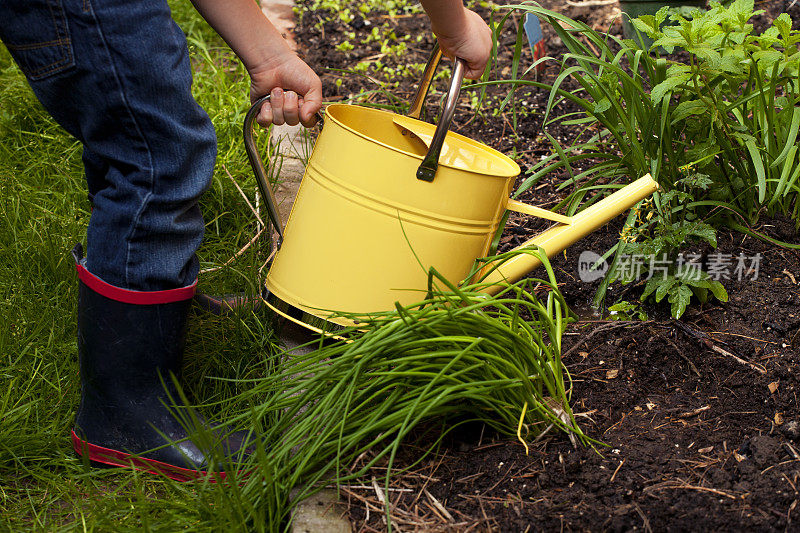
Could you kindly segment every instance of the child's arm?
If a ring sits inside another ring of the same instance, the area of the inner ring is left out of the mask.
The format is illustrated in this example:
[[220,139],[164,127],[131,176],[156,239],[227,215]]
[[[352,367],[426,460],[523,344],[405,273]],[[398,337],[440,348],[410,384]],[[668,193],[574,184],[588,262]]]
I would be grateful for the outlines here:
[[465,8],[461,0],[420,0],[431,21],[432,28],[437,37],[444,54],[450,58],[459,57],[467,62],[465,77],[475,79],[481,76],[491,54],[492,43],[491,30],[478,14]]
[[263,106],[257,120],[262,125],[287,123],[293,125],[300,122],[309,128],[316,122],[315,115],[322,105],[322,89],[320,80],[313,70],[294,54],[276,28],[272,25],[253,0],[191,0],[198,11],[230,46],[243,62],[251,78],[251,101],[271,93],[270,105]]

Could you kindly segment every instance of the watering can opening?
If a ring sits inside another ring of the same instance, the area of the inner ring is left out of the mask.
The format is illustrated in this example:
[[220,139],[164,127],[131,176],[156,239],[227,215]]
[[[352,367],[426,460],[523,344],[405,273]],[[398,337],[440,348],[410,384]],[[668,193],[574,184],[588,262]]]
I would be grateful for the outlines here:
[[[381,110],[344,104],[332,104],[326,110],[327,120],[334,122],[349,132],[369,141],[399,153],[412,157],[421,161],[427,153],[436,129],[435,125],[413,118]],[[520,172],[519,166],[512,160],[503,154],[479,142],[453,132],[447,132],[439,159],[439,166],[473,173],[502,178],[516,177]]]

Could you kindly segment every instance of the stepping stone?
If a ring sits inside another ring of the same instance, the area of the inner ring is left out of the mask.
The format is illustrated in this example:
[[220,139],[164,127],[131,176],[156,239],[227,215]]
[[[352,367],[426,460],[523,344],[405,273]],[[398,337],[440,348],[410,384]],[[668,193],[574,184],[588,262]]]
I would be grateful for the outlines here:
[[334,489],[326,489],[302,501],[295,509],[291,531],[293,533],[351,533],[350,522],[342,517],[345,507],[339,500],[337,493]]
[[282,125],[273,125],[271,130],[270,143],[274,146],[278,148],[278,153],[286,156],[304,159],[310,156],[310,151],[313,145],[311,134],[300,124],[293,126],[284,124]]

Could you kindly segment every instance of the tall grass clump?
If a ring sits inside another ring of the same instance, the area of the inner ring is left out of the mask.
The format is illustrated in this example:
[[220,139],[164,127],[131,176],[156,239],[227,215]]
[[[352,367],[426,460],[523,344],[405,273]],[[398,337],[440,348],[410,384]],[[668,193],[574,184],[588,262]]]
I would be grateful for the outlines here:
[[[580,431],[570,408],[571,385],[561,360],[561,336],[571,317],[543,252],[528,252],[541,254],[548,271],[547,279],[527,279],[508,286],[493,298],[480,291],[481,285],[453,286],[432,270],[429,296],[417,304],[370,315],[346,315],[360,325],[337,333],[345,340],[322,343],[315,352],[299,357],[286,352],[269,375],[248,382],[249,388],[234,400],[242,412],[229,422],[258,428],[260,450],[242,470],[250,472],[235,489],[237,502],[262,502],[262,506],[241,511],[243,515],[254,512],[276,527],[285,522],[293,504],[320,488],[363,478],[374,465],[387,467],[387,487],[399,448],[413,430],[431,423],[435,432],[432,446],[454,428],[469,421],[479,421],[508,436],[518,438],[524,446],[553,427],[567,432],[575,444],[593,442]],[[291,488],[300,490],[290,496]],[[224,489],[230,498],[230,487]]]
[[[561,205],[570,213],[599,199],[606,190],[617,188],[649,172],[662,190],[628,217],[610,270],[596,300],[601,299],[610,280],[634,281],[616,268],[621,253],[651,258],[672,265],[668,274],[651,282],[645,295],[669,296],[674,316],[680,316],[692,295],[703,301],[711,295],[727,299],[723,287],[699,268],[682,269],[675,267],[680,250],[695,241],[716,246],[716,228],[724,226],[747,232],[760,217],[781,214],[793,217],[800,226],[800,161],[798,134],[800,127],[800,31],[792,29],[792,20],[784,12],[761,35],[754,35],[750,19],[759,14],[752,0],[737,0],[727,7],[714,2],[708,11],[692,10],[691,15],[671,14],[667,8],[633,21],[636,28],[654,41],[646,50],[637,42],[597,32],[585,24],[529,3],[504,6],[514,12],[532,13],[549,23],[569,51],[556,59],[561,69],[552,84],[515,76],[514,87],[528,85],[549,91],[545,123],[577,128],[581,132],[573,146],[562,146],[551,135],[552,154],[530,170],[517,195],[534,186],[544,176],[557,170],[568,174],[560,188],[569,192]],[[569,104],[569,113],[560,105]]]
[[[504,7],[535,14],[549,22],[570,52],[558,58],[561,69],[552,85],[528,80],[515,80],[514,85],[532,85],[551,91],[545,112],[549,121],[582,128],[590,135],[577,145],[569,147],[554,146],[554,155],[533,169],[522,189],[532,186],[545,172],[564,167],[572,178],[562,186],[579,185],[581,189],[568,200],[571,206],[582,200],[598,180],[605,183],[635,178],[649,172],[665,190],[671,190],[688,169],[704,173],[713,181],[705,198],[719,202],[713,207],[729,207],[752,223],[760,213],[793,212],[797,205],[797,133],[800,126],[800,31],[793,29],[789,15],[783,12],[765,32],[755,36],[749,20],[763,11],[753,11],[753,0],[738,0],[726,8],[716,2],[709,11],[693,10],[690,20],[665,8],[654,15],[634,20],[634,26],[656,42],[648,49],[642,49],[636,42],[601,33],[563,15],[527,3]],[[575,162],[587,159],[597,160],[586,173],[576,174],[571,169]],[[556,115],[558,104],[569,100],[578,111]],[[662,56],[662,49],[666,52],[686,51],[687,56]],[[576,82],[572,89],[564,88],[568,78]]]

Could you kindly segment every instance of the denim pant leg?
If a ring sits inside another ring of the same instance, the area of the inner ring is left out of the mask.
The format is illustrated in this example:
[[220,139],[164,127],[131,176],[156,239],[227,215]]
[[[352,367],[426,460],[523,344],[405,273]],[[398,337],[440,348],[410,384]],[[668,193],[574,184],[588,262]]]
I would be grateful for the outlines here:
[[87,270],[105,281],[123,288],[146,291],[171,289],[191,284],[198,274],[198,264],[195,254],[205,229],[197,201],[210,184],[216,153],[216,136],[209,118],[191,96],[192,79],[185,36],[171,18],[167,0],[0,0],[0,36],[28,79],[37,97],[56,120],[84,144],[84,163],[93,209],[88,231]]

